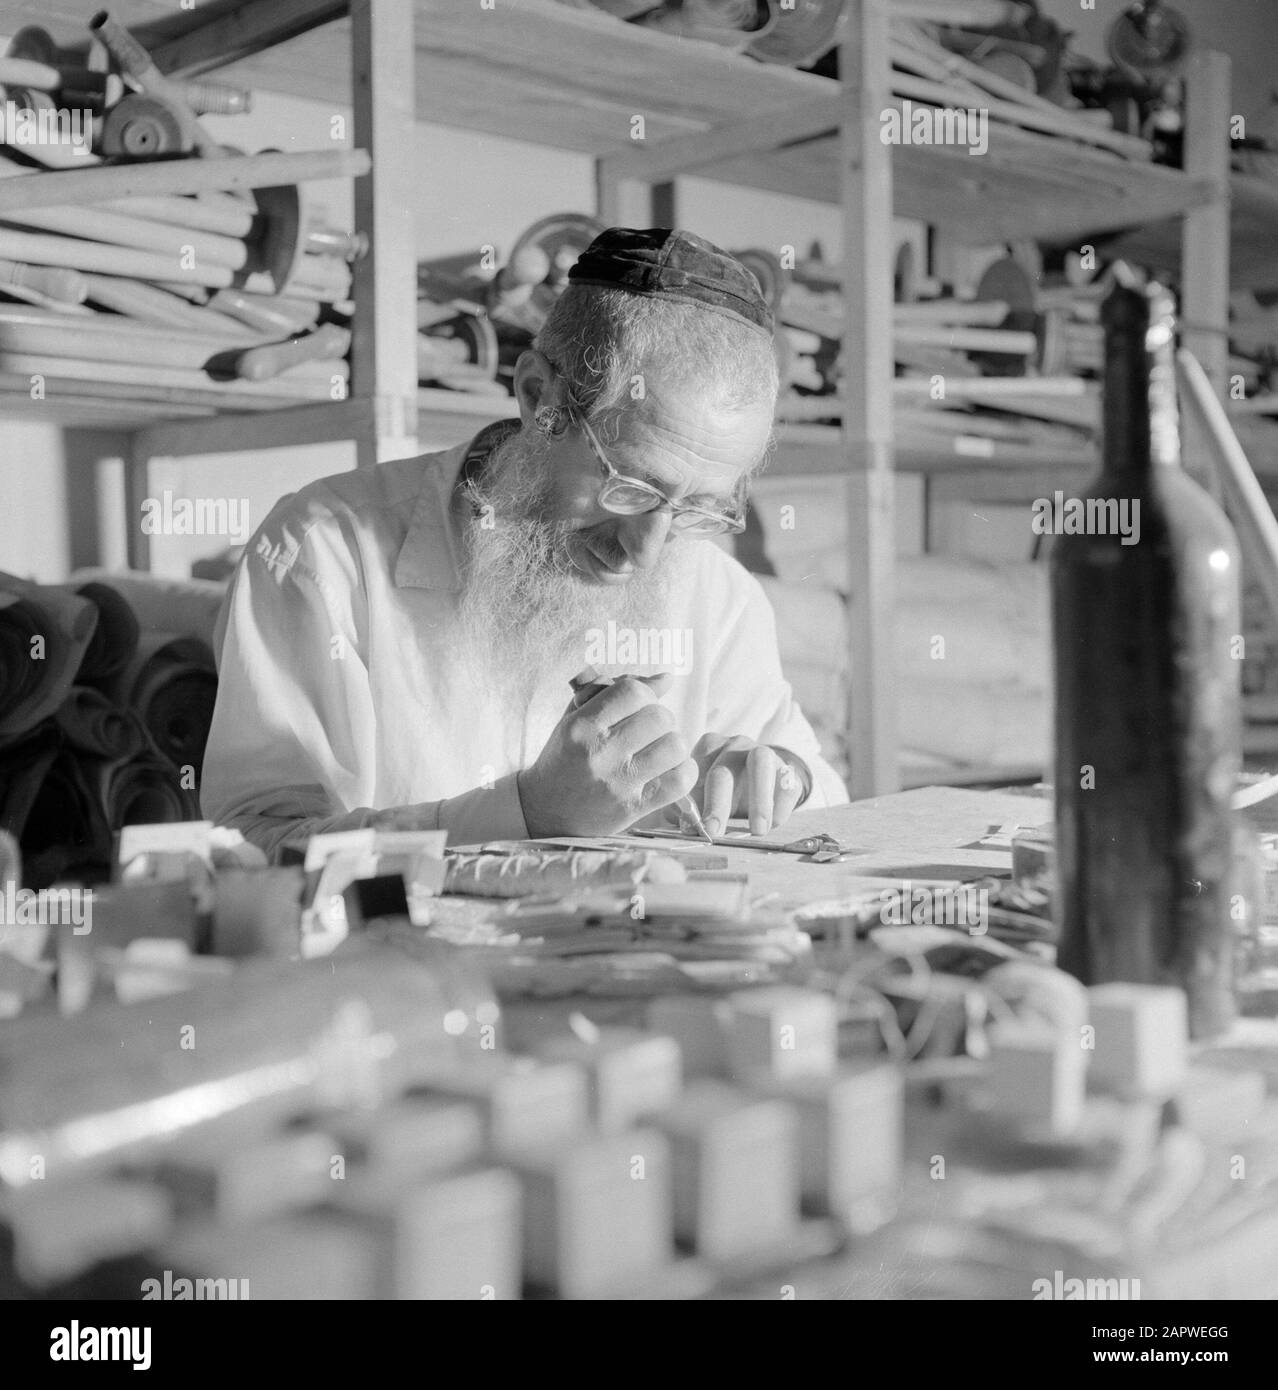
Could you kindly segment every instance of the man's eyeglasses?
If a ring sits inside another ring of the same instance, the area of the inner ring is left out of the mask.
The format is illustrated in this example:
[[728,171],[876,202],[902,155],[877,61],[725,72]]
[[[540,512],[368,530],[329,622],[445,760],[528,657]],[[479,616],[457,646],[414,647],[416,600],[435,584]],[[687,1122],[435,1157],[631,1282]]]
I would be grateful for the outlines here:
[[744,478],[737,484],[728,509],[723,511],[672,500],[655,487],[639,479],[620,473],[607,458],[597,437],[580,407],[569,398],[569,415],[580,427],[606,476],[598,497],[599,504],[606,510],[619,515],[640,515],[667,508],[672,512],[671,527],[685,534],[702,536],[743,532],[745,528],[746,483]]

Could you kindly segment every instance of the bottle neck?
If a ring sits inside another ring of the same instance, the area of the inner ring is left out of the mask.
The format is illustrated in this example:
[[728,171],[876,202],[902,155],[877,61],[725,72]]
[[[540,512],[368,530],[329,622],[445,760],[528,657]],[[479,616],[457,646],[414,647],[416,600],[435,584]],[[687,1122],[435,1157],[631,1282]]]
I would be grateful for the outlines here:
[[1103,398],[1103,461],[1105,474],[1138,480],[1150,475],[1154,469],[1180,466],[1179,428],[1173,351],[1174,337],[1170,300],[1164,292],[1153,287],[1149,290],[1117,288],[1105,303],[1105,363]]

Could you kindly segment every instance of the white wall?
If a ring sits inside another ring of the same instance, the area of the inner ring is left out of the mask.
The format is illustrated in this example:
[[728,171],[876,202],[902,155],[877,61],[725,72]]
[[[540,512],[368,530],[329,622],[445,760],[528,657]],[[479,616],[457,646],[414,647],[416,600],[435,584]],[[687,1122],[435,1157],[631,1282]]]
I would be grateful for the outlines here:
[[0,421],[0,570],[40,582],[56,582],[66,577],[70,562],[67,517],[67,493],[61,435],[45,426],[5,420]]

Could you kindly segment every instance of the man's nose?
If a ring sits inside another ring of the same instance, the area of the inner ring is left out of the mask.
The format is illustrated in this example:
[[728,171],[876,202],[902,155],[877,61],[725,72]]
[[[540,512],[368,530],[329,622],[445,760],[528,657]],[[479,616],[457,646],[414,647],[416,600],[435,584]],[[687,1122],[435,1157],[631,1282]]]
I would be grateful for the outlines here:
[[628,558],[635,567],[645,569],[652,567],[656,562],[663,546],[669,537],[672,517],[669,509],[662,509],[626,518],[618,527],[618,539]]

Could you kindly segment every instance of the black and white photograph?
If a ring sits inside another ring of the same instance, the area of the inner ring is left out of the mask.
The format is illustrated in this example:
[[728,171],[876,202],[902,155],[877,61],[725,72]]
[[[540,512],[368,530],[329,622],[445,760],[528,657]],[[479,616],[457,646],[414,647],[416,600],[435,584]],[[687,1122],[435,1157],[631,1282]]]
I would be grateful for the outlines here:
[[[14,1370],[338,1374],[329,1340],[422,1338],[409,1302],[855,1303],[938,1371],[988,1335],[992,1368],[1265,1364],[1259,1304],[1278,1298],[1278,222],[1278,2],[1255,0],[106,0],[0,0],[0,1296]],[[312,1303],[363,1303],[355,1319],[318,1333]],[[1069,1304],[990,1328],[1003,1302]]]

